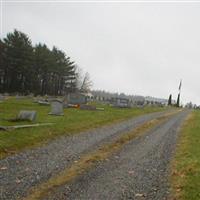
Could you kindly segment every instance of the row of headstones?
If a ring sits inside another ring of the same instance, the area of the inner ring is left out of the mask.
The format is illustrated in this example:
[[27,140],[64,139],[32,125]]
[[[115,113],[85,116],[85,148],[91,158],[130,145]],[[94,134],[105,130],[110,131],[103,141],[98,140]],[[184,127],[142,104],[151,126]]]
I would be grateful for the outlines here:
[[[58,101],[52,101],[51,104],[51,112],[49,113],[50,115],[63,116],[64,114],[63,110],[63,106],[62,102],[61,102],[57,100]],[[21,110],[18,115],[17,118],[17,119],[22,120],[35,121],[37,113],[38,112],[34,111]],[[80,109],[89,110],[96,110],[96,106],[86,105],[82,104],[84,105],[80,105]]]
[[[34,121],[36,120],[37,112],[33,110],[32,111],[30,110],[21,110],[17,116],[18,121],[19,120],[23,120]],[[51,101],[51,112],[48,114],[53,115],[61,116],[64,115],[63,110],[63,106],[61,102],[57,101],[53,101],[52,103]]]
[[[55,115],[61,115],[65,114],[63,112],[64,105],[62,101],[58,100],[55,100],[51,102],[51,112],[48,114]],[[96,110],[96,106],[84,104],[80,104],[79,107],[80,109],[85,110]],[[68,105],[67,105],[68,107],[70,106]]]
[[[10,98],[11,96],[12,95],[6,94],[2,95],[1,93],[0,95],[0,101],[3,102],[5,100]],[[16,95],[15,98],[17,100],[19,100],[27,98],[33,98],[33,95],[24,96]]]
[[48,100],[41,99],[33,102],[36,102],[41,105],[51,105],[51,112],[48,114],[55,115],[60,115],[60,116],[64,114],[63,109],[64,106],[62,101],[57,99],[49,100]]

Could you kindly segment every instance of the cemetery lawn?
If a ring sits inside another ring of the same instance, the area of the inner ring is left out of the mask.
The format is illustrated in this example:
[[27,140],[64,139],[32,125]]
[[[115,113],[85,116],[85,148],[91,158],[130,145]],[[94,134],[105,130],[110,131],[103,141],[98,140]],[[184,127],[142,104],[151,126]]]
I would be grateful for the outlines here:
[[172,172],[171,176],[172,188],[172,199],[181,200],[200,200],[200,111],[194,111],[185,123],[182,128],[180,137],[180,141],[177,147],[177,151],[173,162],[172,163]]
[[[162,111],[166,110],[166,108],[157,107],[153,107],[137,108],[127,109],[113,108],[107,105],[98,105],[106,109],[103,111],[89,111],[77,109],[69,108],[64,110],[64,116],[57,116],[47,115],[50,111],[50,106],[44,106],[34,103],[32,99],[22,99],[18,100],[14,98],[10,98],[2,103],[0,103],[0,126],[9,126],[22,124],[43,123],[56,123],[51,126],[35,127],[31,128],[19,129],[8,131],[0,131],[0,157],[1,159],[11,154],[18,152],[27,148],[41,145],[47,143],[50,139],[54,139],[59,136],[75,134],[85,130],[99,127],[103,125],[114,123],[121,121],[144,114],[153,112]],[[16,117],[16,116],[20,110],[33,110],[37,111],[37,118],[35,122],[13,122],[7,120],[12,119]]]

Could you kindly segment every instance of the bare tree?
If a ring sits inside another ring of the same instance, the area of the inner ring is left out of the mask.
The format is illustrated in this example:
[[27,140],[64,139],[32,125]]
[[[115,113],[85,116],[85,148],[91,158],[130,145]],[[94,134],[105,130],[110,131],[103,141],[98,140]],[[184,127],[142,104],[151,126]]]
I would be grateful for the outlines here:
[[90,78],[90,76],[88,72],[86,72],[84,76],[80,90],[81,92],[85,93],[89,92],[93,84]]
[[77,65],[75,65],[75,69],[76,83],[76,89],[79,90],[80,90],[82,85],[83,79],[83,72],[82,68],[81,68]]
[[77,65],[75,66],[76,70],[76,86],[77,90],[83,93],[85,93],[89,92],[93,84],[90,78],[90,76],[88,72],[87,71],[84,75],[84,71]]

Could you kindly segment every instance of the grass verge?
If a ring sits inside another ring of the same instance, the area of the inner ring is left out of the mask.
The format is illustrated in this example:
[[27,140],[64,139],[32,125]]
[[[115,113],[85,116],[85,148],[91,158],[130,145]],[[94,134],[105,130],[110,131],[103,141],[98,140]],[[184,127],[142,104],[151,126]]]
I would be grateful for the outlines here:
[[102,161],[109,157],[112,154],[117,151],[130,141],[139,135],[149,130],[155,126],[163,122],[169,118],[170,116],[175,114],[177,112],[172,112],[174,113],[167,114],[163,116],[156,119],[151,120],[141,125],[132,131],[128,133],[125,134],[118,139],[112,143],[104,145],[97,150],[91,153],[85,155],[78,160],[77,163],[72,164],[72,166],[66,169],[59,174],[54,177],[50,178],[47,182],[41,184],[35,188],[32,189],[29,194],[31,194],[24,200],[37,200],[52,194],[56,189],[58,187],[62,185],[66,184],[71,181],[78,176],[82,174],[87,171],[100,161]]
[[5,119],[15,118],[19,110],[36,110],[38,114],[37,119],[35,123],[45,123],[52,122],[56,124],[54,126],[27,128],[29,129],[18,129],[10,131],[0,131],[0,159],[24,149],[44,144],[49,141],[59,136],[75,134],[88,129],[95,128],[99,127],[106,124],[114,123],[144,114],[154,112],[163,111],[167,108],[153,107],[146,107],[142,109],[141,108],[125,109],[114,108],[104,105],[101,106],[105,108],[105,111],[89,111],[77,109],[64,109],[64,116],[57,116],[47,115],[50,111],[50,106],[43,106],[33,103],[31,99],[22,99],[18,100],[11,98],[0,104],[0,125],[6,125],[31,124],[30,122],[12,122]]
[[170,199],[177,200],[200,200],[200,111],[194,111],[185,122],[181,130],[181,134],[179,144],[178,142],[176,154],[174,160],[172,161],[171,180],[172,188],[171,195]]

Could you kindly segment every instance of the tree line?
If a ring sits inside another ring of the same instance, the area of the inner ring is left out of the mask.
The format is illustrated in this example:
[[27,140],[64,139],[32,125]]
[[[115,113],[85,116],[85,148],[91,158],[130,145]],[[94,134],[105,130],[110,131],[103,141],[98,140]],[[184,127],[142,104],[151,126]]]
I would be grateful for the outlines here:
[[[61,95],[69,93],[74,92],[81,88],[86,90],[86,84],[87,86],[89,81],[80,85],[80,80],[77,79],[81,76],[77,72],[77,68],[74,61],[73,61],[61,50],[55,47],[55,46],[51,49],[48,48],[46,44],[39,43],[34,46],[33,45],[30,38],[26,34],[21,32],[17,30],[12,31],[14,32],[8,33],[6,37],[2,39],[0,37],[0,93],[17,93],[25,95],[32,93],[38,95]],[[87,79],[85,76],[83,80]],[[88,77],[88,72],[86,76]]]

